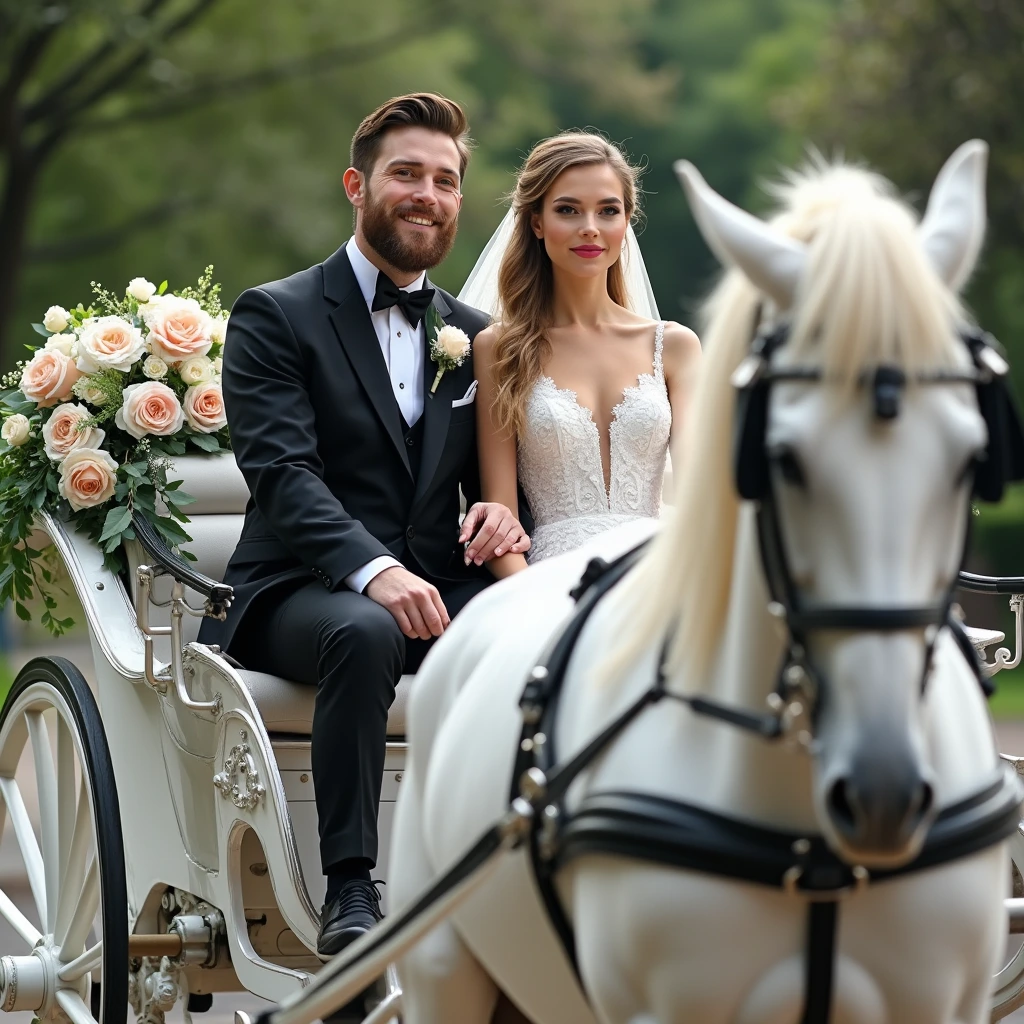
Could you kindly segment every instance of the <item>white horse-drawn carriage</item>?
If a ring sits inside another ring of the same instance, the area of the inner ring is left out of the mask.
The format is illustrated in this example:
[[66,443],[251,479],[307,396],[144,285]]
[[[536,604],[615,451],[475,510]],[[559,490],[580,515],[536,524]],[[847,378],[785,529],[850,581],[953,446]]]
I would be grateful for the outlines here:
[[[2,1009],[120,1024],[129,1011],[155,1024],[179,998],[195,1010],[209,1007],[211,993],[246,990],[276,1002],[304,987],[321,965],[315,954],[323,887],[309,749],[315,689],[250,669],[237,668],[216,651],[194,642],[203,614],[224,615],[230,591],[218,583],[241,529],[248,492],[231,455],[180,459],[178,476],[195,499],[190,526],[192,563],[172,554],[150,529],[138,523],[123,579],[103,568],[100,548],[57,520],[44,515],[39,521],[60,554],[85,612],[92,649],[96,688],[90,688],[79,668],[60,658],[38,658],[22,668],[0,718],[0,812],[6,820],[5,843],[17,845],[30,887],[27,904],[0,894],[0,912],[26,943],[0,960]],[[404,765],[404,709],[408,679],[404,679],[391,712],[380,820],[385,876],[391,816]]]
[[[984,146],[961,148],[940,175],[921,231],[863,171],[844,171],[795,184],[786,220],[771,228],[717,198],[690,167],[682,172],[703,233],[720,257],[743,270],[725,283],[696,412],[703,445],[683,467],[676,512],[620,587],[595,570],[577,607],[568,595],[591,555],[621,556],[633,539],[621,531],[487,590],[459,616],[423,665],[406,716],[403,688],[393,710],[380,816],[393,914],[323,970],[314,954],[321,893],[309,745],[313,692],[194,643],[198,616],[222,614],[231,595],[217,580],[239,533],[246,492],[228,459],[182,463],[196,562],[183,562],[139,523],[125,579],[105,571],[97,547],[43,516],[89,619],[96,692],[61,658],[34,660],[20,674],[0,714],[0,783],[6,840],[18,843],[31,891],[21,903],[0,891],[0,912],[25,944],[0,960],[0,1006],[50,1019],[121,1024],[128,1009],[155,1024],[177,999],[202,1010],[210,993],[245,989],[283,1004],[274,1022],[299,1024],[324,1015],[382,972],[390,979],[368,1020],[486,1024],[500,988],[538,1024],[825,1021],[976,1024],[1024,1001],[1024,952],[1016,951],[991,981],[1008,929],[1022,928],[1020,782],[996,754],[978,683],[1020,655],[1021,597],[1011,598],[1018,620],[1016,654],[979,667],[969,656],[1002,638],[991,632],[966,636],[951,611],[971,495],[1001,492],[1010,460],[1000,406],[1002,361],[978,332],[950,333],[953,294],[977,258],[983,215]],[[969,587],[1017,593],[1021,582],[960,578]],[[761,317],[763,296],[793,319]],[[833,376],[848,382],[838,398],[825,387]],[[387,968],[397,958],[403,993]]]

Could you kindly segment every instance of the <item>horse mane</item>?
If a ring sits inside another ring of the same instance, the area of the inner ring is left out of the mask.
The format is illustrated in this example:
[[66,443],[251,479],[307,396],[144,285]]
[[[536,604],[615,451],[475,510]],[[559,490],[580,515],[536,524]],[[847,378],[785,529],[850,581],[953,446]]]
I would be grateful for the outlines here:
[[[885,362],[908,371],[959,366],[964,357],[955,330],[966,316],[955,294],[940,279],[917,240],[917,215],[884,178],[863,168],[825,160],[814,153],[803,168],[785,172],[782,182],[768,187],[781,209],[770,221],[782,231],[808,244],[808,267],[795,298],[785,359],[822,367],[839,403],[851,398],[861,372]],[[640,655],[672,634],[667,666],[672,674],[688,668],[688,684],[699,690],[723,633],[731,589],[739,503],[733,480],[732,441],[735,399],[731,376],[748,351],[764,298],[738,269],[730,269],[709,296],[702,309],[704,355],[697,392],[685,423],[680,451],[675,452],[675,509],[619,591],[622,619],[631,625],[605,663],[607,679],[621,678]]]

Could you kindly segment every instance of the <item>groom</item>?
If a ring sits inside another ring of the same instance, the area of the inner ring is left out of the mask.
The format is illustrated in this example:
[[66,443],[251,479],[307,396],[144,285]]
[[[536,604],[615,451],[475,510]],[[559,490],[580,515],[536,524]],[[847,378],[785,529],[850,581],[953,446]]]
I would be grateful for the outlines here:
[[[312,735],[312,765],[327,893],[317,945],[320,955],[336,954],[380,919],[378,895],[369,877],[377,856],[376,820],[384,765],[387,714],[402,672],[415,672],[431,642],[491,579],[483,563],[498,554],[529,549],[529,537],[504,505],[479,503],[472,360],[443,373],[437,386],[427,337],[428,309],[473,338],[488,319],[428,282],[425,271],[443,262],[454,241],[469,150],[466,116],[456,103],[437,95],[417,94],[392,99],[364,119],[354,136],[343,186],[355,210],[355,235],[323,264],[243,293],[232,308],[224,356],[223,385],[234,454],[251,492],[241,536],[224,576],[236,595],[225,623],[205,619],[200,640],[219,644],[245,666],[317,686]],[[471,507],[459,531],[459,486]]]

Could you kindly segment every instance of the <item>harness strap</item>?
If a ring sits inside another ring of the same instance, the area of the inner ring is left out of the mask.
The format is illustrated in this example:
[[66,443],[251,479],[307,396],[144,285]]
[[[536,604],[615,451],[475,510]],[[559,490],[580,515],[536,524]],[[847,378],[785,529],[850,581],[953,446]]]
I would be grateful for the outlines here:
[[831,1016],[832,996],[834,978],[835,944],[839,910],[837,901],[809,903],[805,959],[805,980],[804,1009],[800,1024],[828,1024]]

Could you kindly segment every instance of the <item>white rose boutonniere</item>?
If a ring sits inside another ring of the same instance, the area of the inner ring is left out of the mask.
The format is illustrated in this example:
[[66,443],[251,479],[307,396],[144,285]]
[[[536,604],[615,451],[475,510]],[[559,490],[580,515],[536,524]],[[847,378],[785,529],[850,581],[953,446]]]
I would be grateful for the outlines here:
[[430,342],[430,357],[439,367],[429,392],[434,393],[444,373],[462,365],[471,348],[470,338],[460,329],[450,325],[443,325],[436,328],[435,338]]

